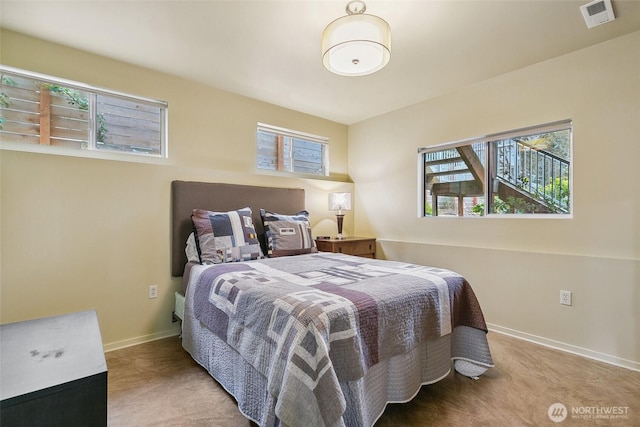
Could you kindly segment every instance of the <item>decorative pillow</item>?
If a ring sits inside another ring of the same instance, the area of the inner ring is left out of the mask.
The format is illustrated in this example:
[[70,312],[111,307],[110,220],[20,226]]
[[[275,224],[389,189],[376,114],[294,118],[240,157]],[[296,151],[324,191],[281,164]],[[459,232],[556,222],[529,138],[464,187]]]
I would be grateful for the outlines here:
[[200,263],[200,256],[198,251],[194,233],[192,232],[189,236],[186,243],[185,252],[188,262]]
[[226,212],[215,212],[199,209],[193,209],[191,218],[194,226],[195,236],[201,263],[221,263],[253,260],[263,257],[256,231],[252,222],[252,213],[249,207],[238,210]]
[[293,215],[284,215],[268,211],[261,209],[260,212],[264,226],[267,249],[269,257],[277,257],[313,253],[317,252],[316,244],[312,237],[311,227],[309,221],[309,213],[305,210]]

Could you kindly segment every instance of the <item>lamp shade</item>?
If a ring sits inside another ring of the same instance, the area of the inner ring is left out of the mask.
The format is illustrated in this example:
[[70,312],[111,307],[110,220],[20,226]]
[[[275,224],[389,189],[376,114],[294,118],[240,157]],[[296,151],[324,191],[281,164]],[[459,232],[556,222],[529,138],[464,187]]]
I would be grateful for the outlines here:
[[347,192],[338,192],[334,193],[329,193],[329,210],[334,211],[347,211],[351,210],[351,193]]
[[385,20],[373,15],[360,13],[347,15],[332,22],[325,28],[322,38],[322,54],[324,66],[331,72],[345,76],[359,76],[373,73],[385,67],[390,59],[391,37],[389,24]]

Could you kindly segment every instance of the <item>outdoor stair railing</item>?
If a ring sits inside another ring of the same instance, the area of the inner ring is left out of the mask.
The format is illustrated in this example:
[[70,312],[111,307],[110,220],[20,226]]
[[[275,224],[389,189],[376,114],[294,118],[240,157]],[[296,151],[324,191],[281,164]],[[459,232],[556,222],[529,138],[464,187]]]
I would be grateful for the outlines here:
[[543,150],[537,150],[523,143],[512,140],[497,141],[495,154],[496,178],[510,184],[534,199],[543,203],[553,210],[560,212],[569,212],[570,162]]

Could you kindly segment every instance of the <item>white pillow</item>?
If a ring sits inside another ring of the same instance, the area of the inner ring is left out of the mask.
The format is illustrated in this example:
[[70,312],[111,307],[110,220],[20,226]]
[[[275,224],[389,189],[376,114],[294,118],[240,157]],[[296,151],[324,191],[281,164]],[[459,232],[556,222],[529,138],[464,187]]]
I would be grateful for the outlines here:
[[188,262],[200,263],[200,258],[198,252],[194,234],[193,231],[189,236],[186,243],[185,253],[187,258]]

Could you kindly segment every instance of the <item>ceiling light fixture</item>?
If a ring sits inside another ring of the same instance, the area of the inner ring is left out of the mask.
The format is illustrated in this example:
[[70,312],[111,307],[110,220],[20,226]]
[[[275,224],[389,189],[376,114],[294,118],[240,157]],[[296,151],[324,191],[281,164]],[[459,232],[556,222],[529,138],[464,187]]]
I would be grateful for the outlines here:
[[390,25],[384,20],[374,15],[365,14],[366,6],[364,2],[356,0],[348,3],[345,9],[348,15],[337,19],[330,23],[325,29],[322,36],[322,54],[324,66],[331,72],[345,76],[360,76],[373,73],[385,67],[390,59],[391,37]]

